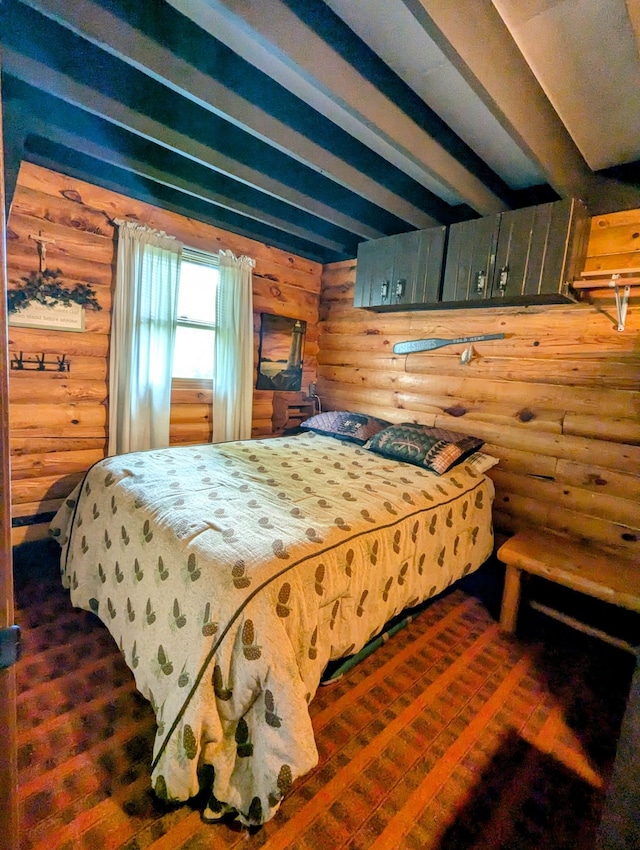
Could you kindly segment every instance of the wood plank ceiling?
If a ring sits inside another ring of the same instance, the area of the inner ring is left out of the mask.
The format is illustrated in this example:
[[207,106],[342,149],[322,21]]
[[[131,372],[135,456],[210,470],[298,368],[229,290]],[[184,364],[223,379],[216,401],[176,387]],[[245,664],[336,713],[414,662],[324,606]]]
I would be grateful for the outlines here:
[[10,199],[22,158],[324,263],[354,257],[362,240],[453,222],[562,197],[582,197],[593,214],[640,206],[640,11],[638,0],[283,0],[6,0],[0,3],[7,194]]

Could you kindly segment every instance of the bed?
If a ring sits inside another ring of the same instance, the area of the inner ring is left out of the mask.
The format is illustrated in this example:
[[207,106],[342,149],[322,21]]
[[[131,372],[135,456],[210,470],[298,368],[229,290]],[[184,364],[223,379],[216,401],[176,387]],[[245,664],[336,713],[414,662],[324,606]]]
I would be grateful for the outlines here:
[[294,781],[317,764],[317,753],[308,707],[328,662],[357,652],[399,612],[434,596],[481,565],[493,550],[491,511],[494,492],[491,481],[465,460],[441,476],[320,433],[308,432],[280,438],[163,449],[108,458],[96,464],[56,515],[50,530],[61,546],[61,573],[74,605],[95,612],[114,636],[142,694],[151,702],[158,723],[150,778],[158,797],[181,802],[199,793],[205,774],[212,790],[205,816],[212,820],[233,808],[243,824],[260,824],[272,817]]

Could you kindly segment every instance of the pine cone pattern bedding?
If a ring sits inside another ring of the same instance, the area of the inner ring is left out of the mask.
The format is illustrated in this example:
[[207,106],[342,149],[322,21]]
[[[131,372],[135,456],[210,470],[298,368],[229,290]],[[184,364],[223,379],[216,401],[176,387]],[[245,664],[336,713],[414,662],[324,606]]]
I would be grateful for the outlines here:
[[359,650],[395,614],[436,594],[483,563],[492,551],[491,507],[494,493],[491,481],[464,462],[443,475],[387,459],[327,436],[305,433],[289,437],[155,450],[108,458],[95,465],[54,517],[50,531],[60,544],[62,580],[76,606],[95,612],[113,635],[135,677],[137,688],[152,704],[158,723],[151,780],[159,797],[182,802],[199,792],[199,767],[213,765],[213,799],[223,810],[236,809],[242,823],[261,823],[272,817],[293,782],[318,762],[308,707],[327,662]]

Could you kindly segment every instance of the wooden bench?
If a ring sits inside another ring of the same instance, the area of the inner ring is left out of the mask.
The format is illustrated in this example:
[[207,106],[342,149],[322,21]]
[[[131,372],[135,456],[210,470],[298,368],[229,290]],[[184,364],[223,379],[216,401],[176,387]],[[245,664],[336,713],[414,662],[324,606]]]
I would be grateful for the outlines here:
[[[534,575],[617,606],[640,613],[640,561],[624,558],[548,531],[523,530],[515,534],[498,549],[497,557],[506,567],[500,622],[501,630],[510,633],[515,632],[521,596],[522,573]],[[551,608],[531,602],[533,607],[574,627],[634,652],[637,648]]]

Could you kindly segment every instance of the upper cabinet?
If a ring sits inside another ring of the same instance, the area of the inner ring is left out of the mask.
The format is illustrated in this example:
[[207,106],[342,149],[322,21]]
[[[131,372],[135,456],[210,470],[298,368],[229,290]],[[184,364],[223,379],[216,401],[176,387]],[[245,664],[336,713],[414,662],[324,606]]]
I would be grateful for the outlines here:
[[489,216],[445,227],[432,228],[361,243],[358,252],[354,306],[379,310],[428,309],[447,307],[510,305],[541,303],[556,303],[573,299],[570,282],[581,273],[591,221],[582,202],[569,199]]
[[568,285],[582,270],[589,227],[589,217],[583,203],[569,199],[490,216],[450,226],[442,292],[440,302],[442,306],[456,306],[458,302],[488,304],[554,303],[573,299]]
[[395,310],[423,306],[438,300],[441,286],[446,234],[445,226],[396,235],[361,243],[358,250],[354,306],[367,307],[379,310]]

